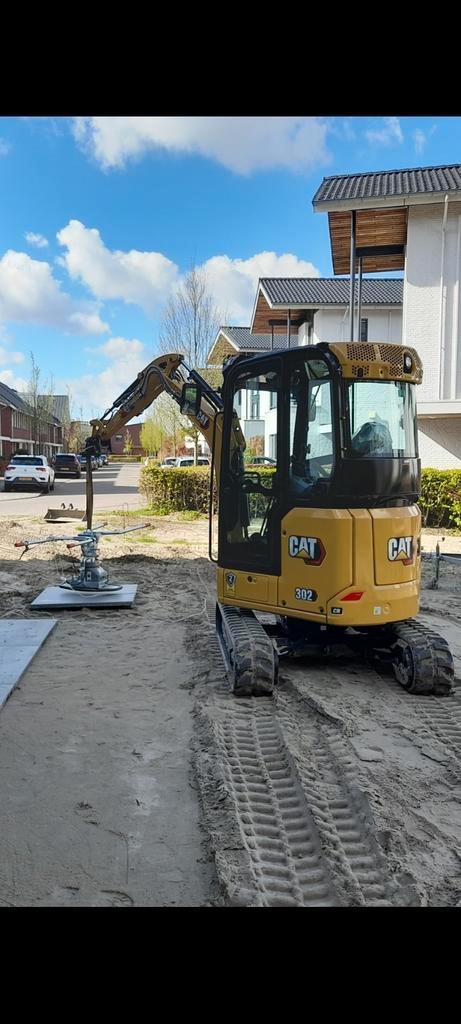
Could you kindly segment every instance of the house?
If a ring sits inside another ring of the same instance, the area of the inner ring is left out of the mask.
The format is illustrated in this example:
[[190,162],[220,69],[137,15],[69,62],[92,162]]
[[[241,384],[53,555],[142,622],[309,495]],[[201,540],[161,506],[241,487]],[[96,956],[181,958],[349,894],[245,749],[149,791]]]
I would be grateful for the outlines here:
[[[403,270],[403,302],[402,343],[416,348],[422,359],[424,368],[423,384],[418,388],[418,420],[420,453],[423,466],[439,468],[461,468],[461,324],[460,305],[461,203],[461,164],[453,164],[326,177],[313,198],[314,211],[328,213],[333,269],[335,274],[349,273],[351,281],[358,275],[355,293],[367,283],[362,274]],[[357,320],[353,304],[349,321],[349,337],[358,340]]]
[[30,453],[42,454],[50,458],[62,449],[62,424],[56,416],[50,413],[38,417],[36,412],[26,400],[15,390],[0,381],[0,457],[7,461],[18,448],[25,449]]
[[134,456],[138,455],[142,456],[146,455],[146,451],[142,445],[140,436],[142,427],[142,423],[129,423],[121,432],[112,436],[110,444],[112,454],[118,455],[127,454],[124,450],[126,443],[126,436],[128,431],[131,438],[133,447],[130,453]]

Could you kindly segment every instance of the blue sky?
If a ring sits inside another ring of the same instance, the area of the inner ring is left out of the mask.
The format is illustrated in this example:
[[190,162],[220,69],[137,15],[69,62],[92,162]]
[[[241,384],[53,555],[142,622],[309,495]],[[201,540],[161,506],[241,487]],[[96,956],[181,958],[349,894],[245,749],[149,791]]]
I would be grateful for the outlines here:
[[332,276],[327,217],[312,212],[312,197],[325,175],[461,162],[461,117],[390,118],[200,117],[0,118],[0,380],[22,389],[29,376],[31,350],[45,377],[52,374],[55,392],[71,389],[75,415],[99,415],[156,352],[163,306],[193,262],[206,268],[209,285],[225,323],[248,325],[259,276]]

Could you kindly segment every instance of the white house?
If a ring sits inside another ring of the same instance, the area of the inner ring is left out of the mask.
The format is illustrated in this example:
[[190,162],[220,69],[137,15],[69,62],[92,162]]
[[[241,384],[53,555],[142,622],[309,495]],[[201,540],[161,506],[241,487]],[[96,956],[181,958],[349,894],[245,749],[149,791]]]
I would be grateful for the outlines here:
[[[422,358],[424,370],[423,384],[418,388],[418,417],[420,454],[423,466],[439,468],[461,468],[461,316],[460,312],[461,234],[461,164],[329,177],[324,179],[313,200],[314,211],[328,213],[333,267],[336,274],[404,271],[402,343],[416,348]],[[352,335],[357,339],[357,328],[355,324]],[[370,279],[363,278],[363,289]]]

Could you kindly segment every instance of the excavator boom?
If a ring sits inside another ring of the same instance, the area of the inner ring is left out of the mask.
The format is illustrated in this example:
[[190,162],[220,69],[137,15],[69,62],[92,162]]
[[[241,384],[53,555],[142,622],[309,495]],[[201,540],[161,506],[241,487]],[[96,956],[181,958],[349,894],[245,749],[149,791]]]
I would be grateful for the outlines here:
[[[187,417],[205,438],[214,455],[214,463],[217,479],[219,479],[222,436],[222,413],[223,404],[220,394],[196,371],[189,368],[181,354],[173,353],[157,357],[144,368],[133,382],[116,400],[100,419],[91,419],[92,435],[87,439],[85,451],[87,454],[96,453],[131,420],[140,415],[163,393],[168,394],[182,407],[184,385],[188,383],[200,384],[200,408],[196,411],[187,411]],[[240,431],[243,447],[245,442]]]

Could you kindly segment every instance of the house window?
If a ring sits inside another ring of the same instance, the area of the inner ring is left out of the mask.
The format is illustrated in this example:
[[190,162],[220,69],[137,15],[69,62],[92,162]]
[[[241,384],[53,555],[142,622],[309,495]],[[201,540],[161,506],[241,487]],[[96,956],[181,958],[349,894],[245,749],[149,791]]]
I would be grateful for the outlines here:
[[360,342],[368,342],[368,318],[363,318],[360,322]]
[[276,459],[277,455],[277,434],[269,434],[269,457]]
[[250,419],[259,419],[260,411],[260,399],[259,390],[252,390],[250,393]]
[[270,409],[272,409],[276,408],[277,402],[277,392],[270,392]]

